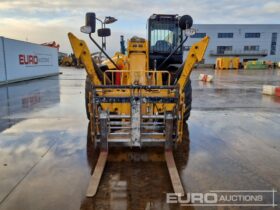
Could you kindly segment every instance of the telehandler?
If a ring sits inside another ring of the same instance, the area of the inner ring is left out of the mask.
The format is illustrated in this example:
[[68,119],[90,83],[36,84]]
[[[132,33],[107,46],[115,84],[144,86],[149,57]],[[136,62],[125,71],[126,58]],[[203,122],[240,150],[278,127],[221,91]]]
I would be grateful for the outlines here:
[[[183,61],[183,46],[189,35],[195,31],[191,28],[194,20],[188,15],[180,16],[176,15],[154,14],[148,19],[148,40],[135,36],[128,40],[126,54],[118,52],[111,58],[103,49],[92,36],[96,29],[96,13],[86,13],[86,25],[81,28],[81,32],[87,33],[92,41],[108,59],[99,65],[95,63],[85,41],[79,39],[70,32],[68,36],[75,56],[83,62],[87,75],[85,87],[86,111],[91,124],[92,136],[99,145],[100,153],[87,190],[87,197],[93,197],[96,193],[108,156],[109,146],[118,145],[133,147],[141,147],[161,144],[164,148],[166,161],[174,192],[179,196],[184,196],[184,191],[175,163],[173,155],[173,146],[182,142],[183,128],[183,123],[189,118],[192,99],[190,77],[192,69],[196,63],[202,60],[209,41],[209,36],[205,37],[191,47],[185,61]],[[109,27],[97,30],[98,36],[105,37],[111,34]]]

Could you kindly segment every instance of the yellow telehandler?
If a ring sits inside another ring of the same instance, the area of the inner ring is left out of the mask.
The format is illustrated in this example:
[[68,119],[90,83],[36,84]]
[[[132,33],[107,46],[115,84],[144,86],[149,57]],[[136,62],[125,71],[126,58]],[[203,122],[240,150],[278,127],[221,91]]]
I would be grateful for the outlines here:
[[[190,74],[195,64],[203,59],[210,37],[205,37],[191,47],[185,61],[183,61],[183,46],[189,35],[195,33],[192,28],[193,20],[189,15],[180,16],[176,15],[154,14],[148,19],[148,40],[135,36],[128,40],[126,52],[118,52],[111,58],[92,36],[96,28],[96,13],[86,13],[86,25],[81,28],[81,32],[89,34],[91,40],[108,59],[99,65],[93,59],[85,41],[79,39],[71,33],[67,34],[76,58],[81,60],[85,67],[87,74],[85,89],[86,111],[91,126],[92,136],[100,147],[100,153],[87,190],[87,197],[95,196],[107,159],[109,147],[117,144],[130,147],[140,147],[156,145],[163,145],[166,161],[174,192],[179,196],[183,196],[184,192],[173,156],[173,144],[180,144],[183,138],[183,123],[189,118],[192,98],[191,91]],[[97,31],[99,36],[105,37],[110,35],[110,28],[102,28]]]

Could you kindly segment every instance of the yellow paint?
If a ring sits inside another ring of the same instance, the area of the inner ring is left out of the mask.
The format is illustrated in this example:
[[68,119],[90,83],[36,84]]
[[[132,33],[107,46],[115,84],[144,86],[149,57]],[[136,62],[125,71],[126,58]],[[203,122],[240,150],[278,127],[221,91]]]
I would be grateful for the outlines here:
[[238,69],[239,67],[240,60],[239,57],[218,57],[216,60],[216,69],[224,70],[233,69]]
[[102,84],[100,80],[98,78],[96,73],[96,69],[94,67],[91,56],[90,52],[85,41],[79,39],[71,33],[68,33],[68,37],[70,41],[72,48],[76,58],[81,60],[84,65],[87,72],[93,84],[97,85],[101,85]]

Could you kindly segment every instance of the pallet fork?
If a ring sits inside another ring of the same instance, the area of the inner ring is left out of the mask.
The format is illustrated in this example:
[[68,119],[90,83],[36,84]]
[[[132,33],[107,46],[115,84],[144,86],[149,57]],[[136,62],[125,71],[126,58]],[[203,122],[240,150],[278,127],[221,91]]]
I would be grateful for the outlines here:
[[107,123],[108,119],[107,112],[101,112],[100,115],[100,127],[102,131],[101,133],[100,152],[97,162],[96,166],[90,180],[89,186],[88,187],[86,196],[88,197],[92,197],[96,194],[100,181],[101,177],[105,167],[108,155],[108,140],[107,142],[108,130]]
[[[97,192],[98,187],[106,164],[109,150],[108,149],[108,137],[107,139],[108,134],[107,127],[108,119],[108,115],[105,111],[100,114],[101,130],[103,131],[101,135],[100,148],[101,150],[93,173],[91,177],[86,196],[89,197],[94,197]],[[179,176],[174,159],[173,152],[173,141],[172,137],[173,129],[173,122],[174,120],[171,113],[167,114],[165,124],[166,130],[165,153],[165,158],[167,165],[168,170],[174,191],[177,195],[184,196],[184,189]]]

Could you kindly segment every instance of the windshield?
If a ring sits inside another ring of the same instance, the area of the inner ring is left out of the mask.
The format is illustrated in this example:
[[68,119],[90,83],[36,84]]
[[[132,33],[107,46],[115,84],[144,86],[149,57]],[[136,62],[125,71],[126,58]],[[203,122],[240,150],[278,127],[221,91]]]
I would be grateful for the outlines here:
[[166,22],[152,21],[150,24],[150,31],[151,29],[150,36],[150,52],[169,53],[175,48],[176,48],[179,43],[179,33],[180,31],[178,25],[173,22]]

